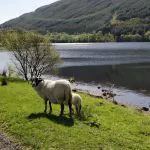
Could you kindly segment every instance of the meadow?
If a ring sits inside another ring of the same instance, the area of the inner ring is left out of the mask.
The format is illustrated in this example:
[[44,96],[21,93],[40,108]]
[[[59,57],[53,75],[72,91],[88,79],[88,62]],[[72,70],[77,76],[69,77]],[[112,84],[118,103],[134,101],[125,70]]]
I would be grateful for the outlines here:
[[60,105],[52,105],[53,111],[51,115],[44,113],[44,102],[36,93],[32,87],[30,83],[21,80],[15,79],[8,79],[8,85],[4,86],[0,86],[0,133],[4,133],[12,141],[21,145],[22,149],[40,149],[45,150],[49,149],[74,150],[98,150],[102,149],[107,150],[133,149],[148,150],[150,149],[150,115],[140,111],[131,108],[123,107],[114,104],[106,100],[93,97],[86,94],[80,93],[83,99],[82,106],[82,112],[80,116],[73,115],[73,118],[69,118],[68,111],[69,113],[68,106],[65,106],[65,115],[62,117],[59,116],[60,110]]

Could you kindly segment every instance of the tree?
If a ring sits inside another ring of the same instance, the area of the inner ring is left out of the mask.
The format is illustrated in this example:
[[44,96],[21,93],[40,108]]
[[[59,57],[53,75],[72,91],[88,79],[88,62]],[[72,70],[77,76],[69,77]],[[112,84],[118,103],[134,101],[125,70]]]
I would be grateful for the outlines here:
[[147,31],[144,35],[146,41],[150,41],[150,31]]
[[32,79],[34,77],[39,77],[45,72],[54,68],[59,61],[60,59],[59,55],[49,42],[47,38],[38,34],[33,33],[29,32],[7,32],[6,34],[5,32],[5,37],[2,43],[2,45],[12,52],[13,55],[15,59],[15,61],[13,61],[16,67],[19,72],[24,78],[26,80]]
[[125,42],[135,42],[142,41],[142,36],[138,34],[133,34],[135,35],[131,34],[126,34],[128,35],[121,35],[121,40]]

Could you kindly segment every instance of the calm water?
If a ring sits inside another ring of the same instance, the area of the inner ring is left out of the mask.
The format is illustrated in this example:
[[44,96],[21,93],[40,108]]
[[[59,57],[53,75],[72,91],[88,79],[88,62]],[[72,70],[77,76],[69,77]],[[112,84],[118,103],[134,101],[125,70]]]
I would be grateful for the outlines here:
[[74,66],[94,66],[113,65],[122,64],[137,63],[150,62],[150,43],[103,43],[95,43],[93,44],[56,44],[56,48],[59,49],[62,59],[63,57],[64,62],[62,65],[63,67]]
[[[98,84],[102,87],[108,87],[108,83],[115,83],[114,93],[115,91],[119,96],[116,97],[116,100],[123,103],[139,107],[145,106],[150,108],[150,43],[94,43],[92,44],[56,44],[54,45],[59,51],[62,58],[64,62],[60,66],[59,76],[65,77],[74,77],[78,81],[83,83],[75,85],[77,88],[98,93],[101,91],[97,89]],[[2,69],[7,62],[8,62],[9,58],[6,52],[0,52],[0,69]]]
[[78,81],[84,82],[84,84],[77,84],[77,88],[98,93],[101,91],[97,89],[98,84],[103,87],[108,87],[108,83],[114,83],[115,85],[114,91],[120,96],[115,97],[119,102],[135,106],[143,106],[150,107],[150,43],[95,43],[93,44],[56,44],[56,48],[59,49],[60,54],[65,63],[61,64],[61,68],[58,76],[69,77],[74,77]]

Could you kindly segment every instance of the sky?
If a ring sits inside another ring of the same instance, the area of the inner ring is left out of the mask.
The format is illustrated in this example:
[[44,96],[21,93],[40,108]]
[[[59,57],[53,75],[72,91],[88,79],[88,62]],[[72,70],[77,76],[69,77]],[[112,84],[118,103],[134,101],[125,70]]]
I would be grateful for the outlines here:
[[1,24],[11,19],[18,17],[23,14],[26,13],[33,11],[38,8],[45,5],[58,1],[59,0],[0,0],[0,24]]

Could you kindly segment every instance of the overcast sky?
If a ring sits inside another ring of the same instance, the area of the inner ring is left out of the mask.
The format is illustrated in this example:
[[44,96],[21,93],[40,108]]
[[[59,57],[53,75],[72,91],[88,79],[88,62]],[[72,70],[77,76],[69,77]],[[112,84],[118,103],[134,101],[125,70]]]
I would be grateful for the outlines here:
[[41,6],[42,6],[58,1],[56,0],[0,0],[0,24],[4,22],[17,17],[25,13],[27,13],[33,11],[37,8]]

